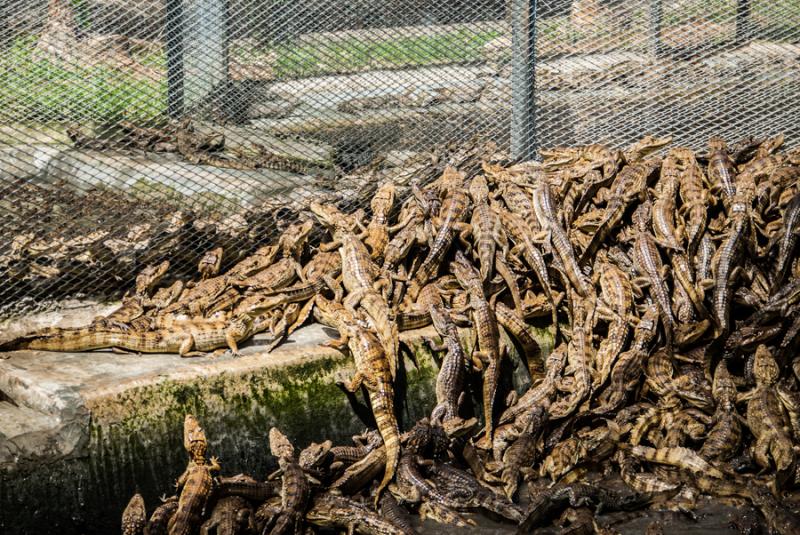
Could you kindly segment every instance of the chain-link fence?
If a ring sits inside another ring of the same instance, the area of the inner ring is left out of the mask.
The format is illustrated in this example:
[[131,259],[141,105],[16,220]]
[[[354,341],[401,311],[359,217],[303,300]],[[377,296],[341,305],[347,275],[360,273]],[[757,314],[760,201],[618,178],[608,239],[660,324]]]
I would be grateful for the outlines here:
[[289,0],[1,0],[0,5],[0,303],[4,314],[69,296],[111,296],[125,290],[143,265],[169,258],[175,276],[193,272],[204,250],[223,245],[227,265],[257,248],[303,209],[309,198],[368,208],[370,187],[387,178],[403,183],[437,163],[467,157],[470,143],[492,141],[518,158],[532,155],[536,146],[605,142],[619,147],[647,133],[672,135],[677,143],[701,148],[712,134],[733,141],[747,135],[785,134],[792,144],[800,133],[800,1],[791,0]]

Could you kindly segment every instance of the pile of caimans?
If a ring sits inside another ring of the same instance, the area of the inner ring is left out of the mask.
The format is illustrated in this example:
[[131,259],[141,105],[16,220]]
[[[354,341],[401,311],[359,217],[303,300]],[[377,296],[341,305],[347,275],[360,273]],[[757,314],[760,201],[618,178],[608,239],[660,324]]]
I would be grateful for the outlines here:
[[[275,485],[246,478],[216,478],[217,462],[205,458],[205,440],[193,419],[187,418],[186,447],[193,459],[179,483],[179,497],[160,506],[150,520],[150,533],[183,533],[224,522],[262,533],[288,533],[310,527],[334,527],[364,533],[410,533],[407,513],[465,527],[472,521],[464,512],[479,509],[517,524],[523,533],[558,518],[570,533],[601,530],[591,512],[658,507],[690,512],[701,494],[753,504],[776,533],[800,533],[800,520],[782,497],[799,482],[800,360],[794,359],[800,332],[800,265],[796,254],[800,225],[800,150],[782,150],[782,138],[743,141],[731,146],[714,137],[703,152],[668,146],[670,140],[647,137],[621,151],[598,145],[542,151],[543,161],[511,165],[494,157],[467,168],[448,167],[433,183],[412,185],[412,194],[396,209],[393,183],[381,184],[371,203],[371,213],[344,213],[332,205],[311,203],[309,217],[292,224],[277,241],[218,276],[221,250],[210,251],[200,263],[203,281],[157,287],[168,266],[148,268],[120,310],[84,329],[46,331],[13,341],[6,347],[71,350],[105,347],[195,355],[226,346],[232,351],[253,333],[271,329],[276,344],[310,317],[337,329],[342,338],[330,343],[353,356],[356,371],[345,388],[367,390],[378,428],[348,447],[314,443],[298,455],[277,429],[270,432],[270,446],[280,466]],[[429,344],[443,353],[431,415],[402,434],[395,417],[394,379],[400,366],[398,332],[433,324],[442,342]],[[513,349],[524,357],[532,386],[518,397],[510,391],[509,355]],[[552,352],[539,345],[528,327],[534,322],[549,325],[556,341]],[[126,512],[125,526],[132,534],[145,523],[143,505],[137,497]],[[528,506],[517,506],[522,479],[527,480]],[[619,473],[622,487],[591,479]],[[472,338],[474,349],[467,355],[463,342]]]

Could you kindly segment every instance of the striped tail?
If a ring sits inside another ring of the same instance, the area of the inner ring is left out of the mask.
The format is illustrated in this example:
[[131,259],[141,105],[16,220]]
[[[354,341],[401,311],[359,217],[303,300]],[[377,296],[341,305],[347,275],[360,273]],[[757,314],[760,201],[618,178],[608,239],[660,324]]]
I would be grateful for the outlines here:
[[384,476],[376,492],[375,498],[376,504],[382,492],[388,485],[394,477],[399,460],[400,452],[400,434],[394,411],[394,393],[390,384],[379,380],[378,385],[378,390],[370,393],[370,400],[378,429],[383,439],[386,453],[386,464]]

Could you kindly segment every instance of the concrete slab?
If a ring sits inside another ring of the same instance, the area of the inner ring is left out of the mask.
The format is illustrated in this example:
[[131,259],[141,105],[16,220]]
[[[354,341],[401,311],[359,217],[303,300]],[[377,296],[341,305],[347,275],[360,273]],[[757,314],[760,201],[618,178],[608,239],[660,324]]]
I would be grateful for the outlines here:
[[[302,328],[270,355],[263,350],[270,337],[261,335],[243,346],[241,358],[182,359],[176,355],[129,355],[103,351],[80,353],[21,351],[2,354],[0,362],[0,533],[39,533],[44,524],[63,535],[74,533],[106,533],[118,530],[119,512],[137,487],[151,506],[160,494],[170,491],[170,481],[178,476],[186,462],[181,431],[184,413],[192,412],[201,419],[210,439],[210,453],[220,457],[225,475],[247,471],[263,477],[274,467],[267,450],[267,432],[276,424],[300,447],[327,438],[343,443],[366,426],[359,418],[360,414],[368,422],[372,415],[361,396],[347,397],[336,384],[336,377],[353,371],[351,358],[333,349],[319,346],[337,333],[317,324]],[[434,382],[438,366],[421,338],[433,334],[432,330],[403,332],[402,340],[415,356],[415,365],[407,359],[397,386],[404,403],[399,409],[401,422],[412,422],[425,414],[435,401]]]

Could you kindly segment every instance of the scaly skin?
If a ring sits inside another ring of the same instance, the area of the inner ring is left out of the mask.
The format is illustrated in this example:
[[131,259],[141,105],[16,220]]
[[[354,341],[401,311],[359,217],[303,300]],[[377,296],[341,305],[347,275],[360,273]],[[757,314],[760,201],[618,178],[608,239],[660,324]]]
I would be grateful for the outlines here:
[[680,242],[675,222],[676,198],[682,169],[677,158],[683,153],[676,149],[672,149],[662,164],[660,177],[656,185],[656,197],[652,209],[652,226],[657,243],[670,250],[681,251],[683,248]]
[[242,535],[249,533],[249,529],[253,512],[249,502],[243,498],[238,496],[230,496],[219,499],[215,504],[210,517],[202,526],[200,530],[200,535],[208,535],[212,533],[216,535]]
[[268,245],[258,249],[255,253],[239,262],[226,272],[226,276],[230,281],[243,280],[252,276],[271,265],[274,261],[279,251],[277,245]]
[[597,353],[595,362],[596,374],[593,381],[593,386],[595,390],[605,384],[618,357],[626,345],[630,334],[630,321],[633,305],[633,292],[630,279],[625,272],[609,262],[602,260],[596,264],[595,273],[599,275],[599,282],[601,290],[601,302],[596,311],[597,315],[609,321],[608,334],[601,342]]
[[366,289],[362,289],[351,292],[345,299],[344,304],[351,312],[355,314],[355,307],[359,306],[364,311],[370,325],[377,335],[385,352],[386,358],[388,362],[392,379],[396,377],[399,360],[399,329],[393,313],[388,304],[377,291]]
[[379,508],[379,512],[388,522],[401,529],[404,535],[412,535],[416,533],[411,524],[409,514],[397,501],[391,493],[385,493],[380,497]]
[[665,480],[649,472],[639,472],[637,469],[637,461],[631,456],[621,451],[617,454],[617,459],[620,469],[620,475],[623,481],[630,487],[636,491],[643,494],[657,494],[676,491],[680,487],[680,483]]
[[167,535],[169,522],[178,509],[179,505],[178,496],[173,496],[168,499],[164,500],[164,502],[154,510],[144,529],[144,535]]
[[704,459],[711,460],[727,461],[737,452],[742,436],[742,431],[735,405],[737,394],[736,386],[727,368],[727,364],[723,361],[718,364],[714,374],[713,385],[713,394],[716,405],[716,410],[714,414],[714,425],[708,433],[699,453]]
[[148,265],[137,275],[135,283],[135,295],[142,296],[149,295],[155,287],[156,287],[166,274],[170,266],[170,262],[166,260],[156,265]]
[[749,227],[749,223],[746,206],[734,200],[731,204],[727,235],[720,245],[716,255],[716,262],[713,267],[714,275],[714,289],[713,294],[714,314],[720,335],[726,335],[730,329],[730,309],[733,285],[733,272],[741,257],[744,248],[745,236]]
[[314,226],[313,221],[307,220],[290,225],[284,230],[279,239],[277,244],[284,258],[291,258],[299,262]]
[[718,138],[710,138],[709,143],[710,153],[707,172],[708,176],[713,188],[721,191],[726,201],[731,201],[736,193],[734,178],[736,174],[735,165],[728,152],[727,147],[723,139]]
[[342,338],[334,344],[339,345],[346,343],[355,361],[356,372],[351,382],[344,387],[349,391],[354,393],[363,385],[367,387],[372,408],[378,428],[384,442],[385,467],[384,476],[376,493],[376,501],[394,476],[400,454],[400,434],[394,410],[394,391],[389,364],[379,340],[373,332],[360,326],[351,313],[344,307],[317,296],[317,306],[323,315],[336,324]]
[[466,361],[457,328],[447,310],[435,305],[430,308],[430,314],[436,329],[442,338],[442,344],[438,346],[429,343],[432,350],[437,351],[447,350],[442,360],[436,383],[436,397],[437,403],[431,414],[431,421],[436,424],[441,424],[458,417],[459,409],[464,397]]
[[546,262],[540,249],[533,241],[533,230],[527,225],[523,219],[510,211],[493,204],[493,208],[499,216],[504,227],[515,243],[515,247],[519,252],[524,260],[533,271],[540,285],[544,291],[552,307],[553,324],[557,326],[557,311]]
[[473,358],[477,358],[485,366],[483,386],[483,397],[485,426],[487,439],[491,440],[493,430],[494,410],[495,397],[501,372],[500,368],[502,355],[500,351],[498,326],[495,313],[484,296],[480,275],[462,253],[459,251],[450,266],[459,283],[469,295],[469,304],[472,310],[473,323],[477,332],[477,339],[478,351],[473,353]]
[[500,301],[495,304],[495,311],[498,323],[519,343],[522,350],[522,355],[527,363],[531,378],[534,382],[542,378],[544,374],[544,363],[541,356],[541,349],[538,343],[528,330],[527,324],[512,310]]
[[367,227],[367,235],[364,242],[371,250],[371,255],[373,259],[379,259],[384,257],[384,252],[389,242],[388,216],[394,204],[396,186],[391,182],[387,182],[379,186],[371,201],[371,207],[373,215],[372,219]]
[[481,508],[518,523],[522,519],[522,511],[509,500],[498,495],[479,483],[472,474],[448,464],[434,463],[431,468],[433,485],[441,492],[457,502],[459,509],[468,508]]
[[29,335],[23,340],[12,342],[13,349],[29,349],[51,351],[84,351],[108,348],[118,348],[130,351],[145,353],[177,353],[182,356],[196,356],[226,346],[234,353],[238,353],[238,342],[251,336],[253,319],[246,315],[231,322],[214,322],[188,323],[178,326],[173,330],[163,330],[144,332],[120,332],[100,331],[92,327],[80,329],[68,329],[48,331],[40,335]]
[[421,287],[436,275],[440,265],[455,238],[457,233],[469,231],[469,226],[462,221],[466,216],[468,210],[469,200],[464,187],[464,175],[460,173],[451,167],[447,167],[441,179],[440,190],[444,197],[437,224],[438,230],[427,256],[415,273],[414,278],[417,287]]
[[708,207],[710,200],[710,196],[704,185],[705,179],[703,172],[691,151],[686,151],[681,154],[683,158],[683,170],[680,176],[679,194],[682,204],[680,213],[686,221],[686,250],[688,258],[694,258],[699,244],[706,230]]
[[199,527],[202,515],[212,491],[213,485],[212,472],[220,471],[220,466],[214,456],[208,461],[205,456],[207,445],[205,434],[196,419],[191,415],[187,415],[184,424],[184,445],[191,458],[185,471],[178,480],[176,486],[179,492],[178,507],[176,512],[170,519],[168,526],[169,535],[190,535]]
[[649,217],[649,203],[645,203],[639,207],[634,215],[637,228],[634,250],[634,261],[638,272],[649,286],[649,291],[659,310],[659,314],[665,331],[667,350],[672,352],[674,326],[675,322],[671,308],[668,289],[663,278],[663,266],[660,253],[652,236],[646,229],[646,224]]
[[578,265],[573,248],[566,231],[561,225],[555,209],[555,202],[551,188],[546,182],[540,182],[533,193],[534,207],[538,221],[543,231],[547,233],[548,240],[555,254],[559,257],[564,268],[565,274],[579,296],[583,297],[587,295],[586,283]]
[[794,452],[792,439],[787,432],[788,424],[782,405],[776,393],[775,387],[779,374],[779,368],[770,351],[763,344],[756,349],[754,368],[756,383],[755,391],[750,394],[750,400],[747,406],[746,417],[748,427],[756,439],[754,450],[754,457],[758,465],[765,469],[769,469],[771,465],[769,458],[771,456],[779,473],[788,471],[794,464],[796,456]]
[[637,383],[642,371],[643,364],[649,353],[650,344],[657,334],[658,316],[658,311],[656,306],[650,301],[635,330],[633,342],[628,350],[620,354],[611,372],[611,381],[609,386],[604,392],[601,398],[601,404],[591,412],[595,414],[608,414],[618,409],[624,401],[628,391],[628,384]]
[[485,178],[481,175],[477,175],[470,181],[469,192],[473,205],[471,221],[471,227],[480,268],[481,277],[484,282],[491,279],[494,272],[495,252],[499,244],[506,254],[508,250],[508,243],[500,220],[496,213],[492,211],[489,205],[489,190]]
[[649,178],[661,163],[659,159],[646,159],[626,166],[618,173],[605,197],[607,201],[605,208],[605,215],[591,239],[580,259],[580,264],[586,264],[593,258],[600,245],[606,242],[613,232],[622,221],[628,207],[632,202],[645,194]]
[[569,366],[573,373],[574,381],[567,396],[555,402],[550,408],[550,414],[553,419],[567,418],[591,395],[593,369],[592,364],[594,360],[592,341],[592,321],[594,305],[594,296],[583,298],[576,295],[573,299],[573,318],[572,337],[569,343],[567,353]]
[[122,514],[122,535],[142,535],[147,521],[143,497],[137,492],[131,499]]
[[274,290],[283,288],[291,284],[298,277],[299,266],[296,260],[292,258],[282,258],[265,269],[250,277],[234,283],[236,286],[245,288],[249,290]]
[[198,264],[198,271],[201,276],[201,280],[205,280],[218,274],[221,266],[223,255],[223,247],[217,247],[205,253]]
[[654,463],[672,466],[698,474],[721,479],[725,477],[723,473],[712,466],[691,449],[680,447],[653,448],[640,445],[631,447],[631,454],[635,457]]
[[512,422],[525,413],[533,410],[533,408],[545,404],[549,405],[549,401],[556,395],[558,381],[567,363],[567,344],[561,344],[548,355],[546,362],[544,379],[537,385],[532,387],[519,398],[515,404],[505,410],[499,419],[500,425]]
[[336,528],[366,535],[412,535],[416,532],[412,528],[401,526],[391,520],[387,515],[374,512],[361,503],[340,495],[327,492],[315,496],[305,516],[306,521],[317,526],[328,528]]
[[229,286],[229,280],[226,274],[201,281],[193,287],[185,289],[178,300],[163,310],[164,313],[188,313],[194,316],[198,316],[202,314],[214,300],[220,296]]
[[297,462],[294,456],[294,448],[287,438],[278,429],[273,427],[269,433],[269,441],[271,453],[278,459],[278,463],[282,473],[281,500],[281,509],[270,535],[280,535],[288,533],[297,533],[308,505],[311,492],[310,486],[302,469]]
[[777,262],[771,292],[774,293],[780,286],[783,282],[791,265],[791,261],[797,248],[798,236],[800,233],[800,194],[796,194],[792,199],[787,206],[784,212],[782,220],[782,234],[778,243]]

